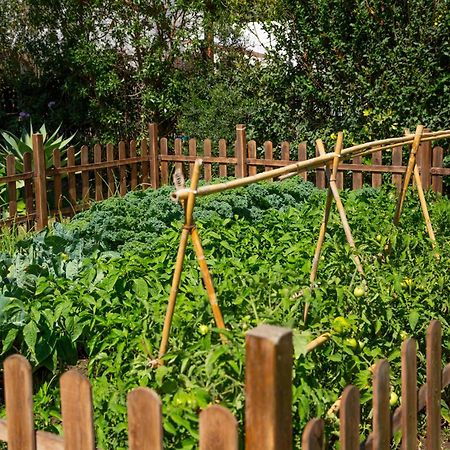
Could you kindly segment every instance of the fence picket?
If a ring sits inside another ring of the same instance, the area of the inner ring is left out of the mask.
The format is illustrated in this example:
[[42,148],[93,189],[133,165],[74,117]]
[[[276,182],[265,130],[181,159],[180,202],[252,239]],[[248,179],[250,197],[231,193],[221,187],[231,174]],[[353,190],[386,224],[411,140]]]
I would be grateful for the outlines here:
[[[189,156],[196,157],[197,155],[197,143],[196,139],[192,138],[189,140],[188,146]],[[189,178],[191,178],[193,173],[194,167],[194,162],[189,162]]]
[[[402,166],[403,149],[400,145],[399,147],[394,147],[392,150],[392,165],[395,166]],[[392,177],[392,183],[395,185],[397,192],[400,192],[402,184],[402,174],[393,174]]]
[[[81,171],[82,187],[82,200],[83,204],[85,204],[89,203],[89,171],[85,169]],[[84,145],[84,146],[81,147],[81,165],[83,166],[89,164],[89,152],[88,147]]]
[[[359,171],[353,171],[352,176],[352,190],[361,189],[363,185],[363,173]],[[352,163],[352,164],[359,165],[362,163],[362,158],[361,156],[357,156],[353,158]]]
[[[205,157],[211,157],[212,151],[212,143],[211,139],[205,139],[203,144],[204,148],[203,153]],[[203,166],[204,168],[204,178],[207,182],[211,180],[212,176],[212,167],[211,163],[207,162],[205,162]]]
[[[302,141],[298,146],[298,161],[305,161],[307,158],[307,145],[305,141]],[[300,174],[300,177],[303,178],[304,181],[307,181],[307,177],[308,175],[306,171]]]
[[238,450],[238,432],[237,421],[231,412],[222,406],[216,405],[212,405],[203,410],[200,414],[199,426],[200,444],[199,446],[200,450]]
[[[119,168],[119,190],[120,196],[124,196],[127,192],[127,173],[126,166],[124,165],[120,165]],[[120,141],[118,146],[119,152],[119,161],[123,161],[127,159],[125,142],[121,141]]]
[[376,365],[374,370],[373,383],[373,448],[376,450],[388,450],[390,447],[390,438],[391,434],[390,425],[390,419],[389,404],[390,396],[389,373],[389,363],[385,360],[380,360]]
[[292,450],[292,359],[293,351],[291,330],[284,328],[267,325],[262,325],[246,333],[246,352],[245,385],[246,400],[245,411],[245,449],[250,450]]
[[416,343],[414,339],[409,338],[403,342],[401,347],[402,365],[401,375],[402,381],[401,401],[402,413],[401,419],[402,427],[402,449],[407,450],[413,450],[417,449],[417,372],[416,349]]
[[168,162],[163,160],[163,157],[168,155],[168,145],[167,138],[161,138],[160,141],[160,150],[161,160],[160,164],[161,170],[161,185],[165,185],[169,184],[169,177]]
[[32,142],[34,166],[35,205],[36,211],[36,230],[38,231],[44,228],[48,223],[47,197],[46,174],[46,165],[44,148],[43,143],[43,138],[41,134],[34,134],[32,138]]
[[242,178],[247,176],[247,171],[246,156],[247,152],[246,131],[246,125],[240,124],[236,126],[236,133],[235,154],[237,161],[235,168],[235,178]]
[[[131,167],[130,186],[131,190],[135,190],[138,184],[137,167],[137,163],[133,163],[132,162]],[[130,158],[136,158],[137,156],[136,145],[136,141],[131,139],[130,144],[129,150],[130,156]]]
[[[16,181],[9,181],[8,184],[8,192],[9,214],[9,218],[14,218],[17,213],[17,208],[16,185]],[[15,175],[15,156],[9,153],[6,158],[6,163],[7,175]]]
[[[73,209],[76,205],[77,200],[76,189],[76,176],[74,172],[70,172],[68,175],[68,187],[69,201]],[[75,151],[73,146],[70,146],[67,151],[67,167],[71,167],[75,166]]]
[[426,445],[427,450],[436,450],[440,449],[440,432],[441,416],[440,412],[441,392],[441,338],[442,333],[440,321],[432,320],[427,329],[426,338],[426,378],[427,382],[426,401],[427,428]]
[[[141,165],[142,177],[142,181],[141,181],[143,189],[147,189],[149,186],[150,181],[149,176],[149,161],[143,161]],[[147,140],[143,139],[141,142],[141,156],[145,158],[148,158],[148,145]]]
[[[60,173],[54,173],[54,182],[53,186],[54,192],[54,206],[56,211],[60,211],[62,206],[62,182]],[[61,168],[61,154],[59,149],[53,149],[53,166],[57,169]]]
[[159,179],[159,170],[158,147],[158,127],[156,123],[150,123],[149,126],[149,142],[150,164],[150,180],[152,188],[155,189],[160,186]]
[[302,437],[302,450],[323,450],[324,446],[324,421],[321,419],[311,419],[307,424],[304,430]]
[[163,450],[163,435],[161,406],[161,402],[158,396],[153,390],[144,387],[140,387],[131,391],[128,395],[127,399],[128,421],[129,450]]
[[[416,163],[419,168],[423,189],[426,190],[431,186],[431,174],[430,172],[432,164],[432,154],[431,141],[424,141],[426,142],[421,142],[416,156]],[[425,133],[430,131],[430,129],[426,128],[422,131]]]
[[[99,201],[103,200],[103,187],[101,170],[97,169],[96,171],[95,169],[95,201]],[[94,147],[94,162],[99,164],[102,160],[102,149],[100,145],[96,144]]]
[[[24,188],[25,204],[27,216],[33,214],[33,188],[31,179],[26,179],[24,183]],[[23,162],[24,172],[26,173],[32,171],[31,152],[25,152]],[[31,221],[27,221],[29,228],[31,225]]]
[[[382,174],[380,173],[372,173],[372,187],[376,188],[381,186],[382,182]],[[377,151],[373,153],[372,154],[372,164],[375,165],[382,165],[382,151]]]
[[4,363],[5,403],[6,407],[8,450],[36,450],[33,413],[32,371],[29,362],[22,355],[14,355],[7,358]]
[[61,397],[61,406],[64,442],[64,450],[95,450],[95,438],[93,422],[93,414],[91,392],[91,387],[87,378],[76,370],[72,369],[62,375],[60,379]]
[[[272,160],[273,158],[273,145],[271,141],[266,141],[264,144],[264,149],[265,159],[268,160]],[[271,168],[273,167],[265,165],[265,171],[269,171],[273,169]],[[274,179],[270,179],[271,182]]]
[[[256,159],[257,157],[257,150],[256,143],[253,139],[248,142],[248,158],[251,159]],[[257,174],[257,166],[253,164],[249,164],[248,171],[248,175],[252,176]]]
[[[112,167],[108,167],[107,170],[107,198],[112,197],[115,193],[116,189],[115,184],[115,180],[114,173]],[[111,162],[114,161],[114,148],[112,144],[108,143],[106,147],[107,162]]]
[[[443,168],[443,148],[439,146],[433,148],[433,168]],[[442,193],[443,189],[443,180],[442,175],[436,175],[432,174],[432,187],[433,191],[438,193]]]
[[[316,187],[320,189],[324,189],[325,187],[325,173],[323,169],[321,168],[317,168],[316,170],[315,179]],[[316,156],[319,156],[320,154],[318,149],[316,145]]]
[[359,450],[359,435],[360,413],[360,394],[358,389],[354,386],[349,385],[344,389],[341,400],[340,415],[340,450]]
[[286,141],[283,141],[281,144],[281,160],[286,162],[286,166],[287,165],[289,164],[290,156],[290,143]]
[[[227,144],[225,140],[220,138],[219,143],[219,156],[222,157],[227,157]],[[222,177],[227,177],[227,164],[219,164],[219,176]]]
[[[182,156],[182,142],[180,138],[176,138],[174,144],[174,152],[176,156]],[[183,163],[179,162],[175,162],[175,171],[179,171],[180,169],[184,174]]]

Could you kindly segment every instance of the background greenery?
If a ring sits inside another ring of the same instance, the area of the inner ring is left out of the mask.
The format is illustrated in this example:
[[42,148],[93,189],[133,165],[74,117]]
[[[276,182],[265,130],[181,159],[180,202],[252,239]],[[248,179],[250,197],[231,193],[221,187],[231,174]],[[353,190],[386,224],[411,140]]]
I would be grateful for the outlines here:
[[[65,134],[77,131],[82,142],[92,139],[115,140],[144,133],[147,121],[157,121],[166,135],[185,133],[191,136],[233,139],[235,123],[247,123],[250,137],[274,141],[311,139],[344,129],[357,140],[401,134],[404,126],[414,128],[418,121],[434,129],[447,128],[450,109],[450,0],[401,0],[392,1],[321,0],[256,2],[228,0],[185,1],[151,0],[146,1],[11,0],[0,3],[0,127],[17,133],[18,122],[29,114],[39,126],[44,119],[53,130],[62,121]],[[246,23],[256,21],[273,37],[273,46],[263,63],[249,57],[243,33]]]

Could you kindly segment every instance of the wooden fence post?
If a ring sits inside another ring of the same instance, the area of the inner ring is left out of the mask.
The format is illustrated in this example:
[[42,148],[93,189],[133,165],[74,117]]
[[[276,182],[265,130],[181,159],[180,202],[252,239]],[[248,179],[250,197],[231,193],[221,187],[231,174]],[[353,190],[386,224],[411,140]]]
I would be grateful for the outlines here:
[[246,162],[247,154],[246,129],[246,126],[242,124],[238,124],[236,127],[236,140],[235,153],[237,161],[235,172],[235,178],[242,178],[247,176],[247,160]]
[[159,177],[159,169],[158,146],[158,127],[156,123],[151,123],[148,128],[149,132],[150,148],[150,180],[152,188],[155,189],[160,186]]
[[8,450],[36,450],[36,445],[33,418],[33,403],[32,380],[32,373],[30,363],[22,356],[18,355],[14,355],[7,358],[4,363],[5,397],[6,408],[7,428]]
[[230,411],[223,407],[218,405],[212,405],[204,409],[200,414],[200,422],[199,427],[200,441],[199,450],[238,450],[238,428],[236,419]]
[[43,143],[43,138],[41,134],[33,134],[32,140],[34,167],[35,200],[36,216],[36,230],[39,231],[48,225],[47,195],[46,176],[46,166],[45,153]]
[[324,421],[321,419],[311,419],[307,424],[302,435],[302,450],[323,450],[324,446]]
[[[430,189],[431,183],[431,176],[432,158],[432,154],[431,141],[425,141],[421,142],[419,148],[417,152],[417,166],[419,167],[422,184],[424,190]],[[423,132],[425,133],[430,132],[430,129],[424,129]]]
[[245,449],[250,450],[292,450],[292,360],[293,356],[292,333],[290,329],[267,325],[261,325],[247,333],[246,342],[245,392],[246,396],[245,415]]

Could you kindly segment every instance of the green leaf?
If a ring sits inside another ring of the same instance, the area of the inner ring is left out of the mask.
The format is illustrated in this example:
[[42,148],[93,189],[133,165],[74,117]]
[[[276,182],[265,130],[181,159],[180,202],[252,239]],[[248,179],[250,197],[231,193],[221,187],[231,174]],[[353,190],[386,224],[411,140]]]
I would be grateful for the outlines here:
[[420,315],[418,311],[413,309],[409,313],[408,318],[411,329],[414,330],[417,324],[420,317]]
[[23,333],[24,339],[29,349],[34,356],[35,353],[37,339],[38,329],[37,324],[33,321],[31,321],[27,323],[23,329]]

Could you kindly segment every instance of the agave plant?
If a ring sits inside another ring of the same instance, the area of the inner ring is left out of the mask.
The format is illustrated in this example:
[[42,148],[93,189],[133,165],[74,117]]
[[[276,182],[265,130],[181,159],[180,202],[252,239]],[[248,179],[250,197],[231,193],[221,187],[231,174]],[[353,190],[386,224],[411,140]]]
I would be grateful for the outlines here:
[[[0,167],[4,167],[6,164],[6,155],[13,154],[16,158],[16,170],[19,172],[23,171],[23,155],[27,152],[32,152],[32,136],[34,132],[32,124],[30,120],[30,127],[29,131],[24,128],[20,137],[15,136],[13,133],[6,131],[0,133],[4,140],[4,144],[0,142]],[[43,137],[46,166],[48,168],[52,166],[53,150],[58,149],[64,153],[68,144],[73,140],[75,134],[65,139],[63,136],[58,136],[61,125],[59,125],[55,132],[50,135],[47,131],[45,124],[43,124],[38,131]]]

